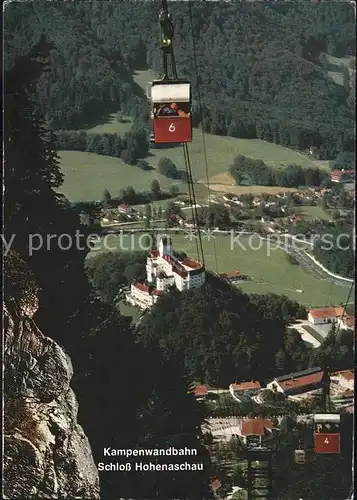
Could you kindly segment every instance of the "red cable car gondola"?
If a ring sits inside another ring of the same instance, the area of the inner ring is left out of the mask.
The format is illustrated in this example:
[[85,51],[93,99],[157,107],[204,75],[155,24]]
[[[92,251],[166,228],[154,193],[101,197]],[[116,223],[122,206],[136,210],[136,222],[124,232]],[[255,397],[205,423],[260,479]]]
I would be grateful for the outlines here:
[[149,95],[151,103],[151,116],[153,120],[153,129],[154,139],[156,144],[167,143],[176,144],[192,142],[191,96],[190,82],[186,80],[179,80],[163,79],[152,83],[150,88]]
[[340,453],[340,414],[314,414],[314,426],[315,448],[315,452],[319,454],[324,453]]

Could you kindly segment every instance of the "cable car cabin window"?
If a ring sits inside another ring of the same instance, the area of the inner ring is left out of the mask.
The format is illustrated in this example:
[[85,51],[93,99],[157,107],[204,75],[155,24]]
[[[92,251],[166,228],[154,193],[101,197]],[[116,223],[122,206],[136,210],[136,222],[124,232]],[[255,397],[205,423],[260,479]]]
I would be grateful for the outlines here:
[[332,434],[340,432],[340,414],[314,414],[314,427],[315,433],[320,433],[324,434],[327,433]]
[[333,422],[318,422],[320,423],[315,423],[315,433],[329,434],[338,433],[340,432],[340,427],[339,423]]
[[153,82],[150,93],[152,110],[153,126],[155,140],[155,144],[169,143],[174,144],[187,143],[192,141],[191,99],[190,83],[186,81],[165,80]]
[[190,107],[189,103],[177,103],[171,102],[173,103],[155,104],[153,112],[155,118],[160,118],[164,117],[167,118],[172,116],[181,117],[190,117]]

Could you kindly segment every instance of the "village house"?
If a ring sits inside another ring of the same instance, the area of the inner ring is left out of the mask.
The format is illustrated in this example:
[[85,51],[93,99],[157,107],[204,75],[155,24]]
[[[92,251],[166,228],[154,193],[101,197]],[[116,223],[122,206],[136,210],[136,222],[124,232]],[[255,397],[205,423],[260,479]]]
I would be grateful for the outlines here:
[[294,224],[295,224],[301,221],[302,220],[300,216],[296,216],[294,215],[288,220]]
[[325,324],[332,323],[332,321],[336,321],[344,315],[344,311],[343,307],[327,307],[325,308],[314,308],[309,310],[308,315],[308,320],[311,324],[315,325],[320,324]]
[[183,222],[183,225],[188,228],[194,228],[195,226],[194,222],[192,218],[187,218],[186,221]]
[[226,201],[231,201],[231,200],[233,196],[232,194],[228,193],[227,193],[223,195],[223,200]]
[[228,208],[232,208],[237,206],[237,204],[231,200],[227,200],[224,204],[225,207]]
[[239,402],[243,402],[251,399],[251,397],[257,395],[261,387],[260,382],[256,381],[249,381],[251,382],[232,383],[229,387],[229,391],[232,396],[235,400]]
[[261,217],[260,221],[263,223],[268,223],[272,221],[272,220],[271,216],[269,216],[265,215]]
[[208,389],[206,385],[201,384],[201,385],[196,386],[193,391],[194,396],[195,396],[198,401],[201,400],[205,399],[208,394]]
[[287,396],[292,396],[313,391],[321,388],[322,387],[324,372],[318,367],[277,377],[271,382],[266,385],[267,389],[284,393]]
[[139,307],[144,310],[149,308],[153,306],[157,301],[160,296],[163,295],[163,291],[156,289],[150,290],[148,285],[135,281],[131,285],[130,294],[127,294],[126,297],[127,302],[131,304]]
[[330,375],[330,394],[331,400],[333,404],[337,411],[345,411],[353,413],[354,410],[350,408],[354,406],[354,370],[345,370],[343,371],[335,372]]
[[130,206],[127,204],[123,203],[119,205],[118,208],[119,213],[121,213],[126,214],[130,212]]
[[220,480],[217,478],[216,478],[211,482],[210,486],[213,492],[217,492],[220,487],[221,489],[222,484]]
[[263,437],[268,435],[272,432],[273,424],[270,420],[266,419],[258,418],[248,419],[241,420],[237,428],[237,433],[241,440],[247,445],[255,443],[256,444],[261,444]]
[[242,280],[245,280],[249,277],[245,275],[244,275],[237,270],[232,270],[234,271],[229,271],[225,273],[220,273],[219,276],[223,279],[228,281],[232,283]]
[[331,181],[337,183],[343,183],[354,182],[355,180],[355,170],[347,170],[341,169],[343,170],[335,170],[331,171],[330,176]]
[[338,318],[337,320],[337,324],[341,330],[343,329],[345,330],[350,329],[355,330],[355,315],[342,315],[344,316]]
[[349,390],[353,391],[354,389],[354,371],[352,370],[345,370],[341,371],[335,372],[330,375],[331,384],[337,385],[343,389],[344,390]]
[[227,206],[233,206],[237,205],[241,206],[245,205],[243,203],[238,196],[231,194],[226,194],[222,197],[225,202],[227,202],[227,205],[225,204]]

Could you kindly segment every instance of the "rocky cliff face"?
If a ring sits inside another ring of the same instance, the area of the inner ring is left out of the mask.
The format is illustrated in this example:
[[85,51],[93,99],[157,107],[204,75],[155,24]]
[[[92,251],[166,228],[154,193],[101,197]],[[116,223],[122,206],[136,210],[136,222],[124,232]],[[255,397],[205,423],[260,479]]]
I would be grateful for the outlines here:
[[77,420],[77,401],[69,383],[73,373],[70,359],[56,342],[42,334],[37,327],[32,317],[36,309],[36,300],[30,301],[16,313],[5,308],[4,314],[5,340],[4,360],[5,364],[4,453],[4,498],[12,499],[49,498],[74,499],[99,499],[99,478],[88,440]]

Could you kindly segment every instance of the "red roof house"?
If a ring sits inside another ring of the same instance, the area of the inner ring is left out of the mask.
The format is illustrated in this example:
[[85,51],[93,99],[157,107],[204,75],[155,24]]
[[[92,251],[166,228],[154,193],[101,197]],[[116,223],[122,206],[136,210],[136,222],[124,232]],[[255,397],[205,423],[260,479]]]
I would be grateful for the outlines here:
[[345,182],[353,182],[355,178],[355,170],[347,170],[341,169],[343,170],[335,170],[331,171],[330,176],[332,182],[338,182],[336,183]]
[[230,385],[230,389],[232,388],[233,391],[238,392],[240,391],[260,389],[261,387],[260,383],[257,381],[249,381],[251,382],[234,383]]
[[287,395],[296,395],[311,391],[322,387],[324,372],[318,367],[294,373],[293,373],[275,378],[274,381],[267,384],[267,388],[273,390],[277,390],[286,394]]
[[208,394],[208,390],[207,386],[202,384],[203,385],[200,385],[196,386],[193,392],[196,397],[202,397],[207,395]]
[[308,319],[310,323],[315,324],[330,323],[334,320],[336,320],[344,315],[344,307],[328,307],[326,308],[318,308],[310,309],[308,315]]
[[241,435],[246,437],[254,435],[259,436],[263,436],[266,429],[271,431],[273,427],[273,423],[270,420],[257,418],[258,419],[250,419],[242,420],[241,425],[241,430],[240,428]]
[[149,287],[146,285],[139,282],[133,282],[132,285],[133,287],[142,292],[149,293]]

